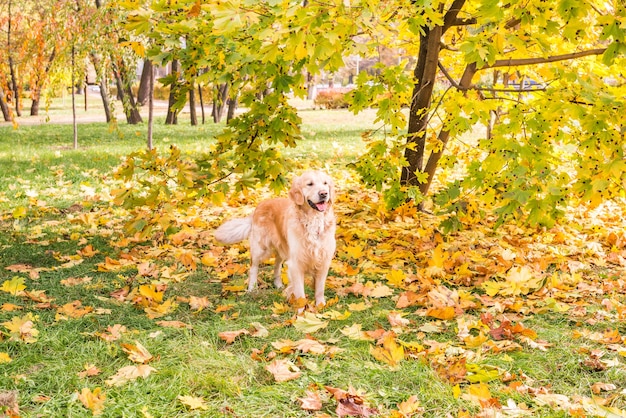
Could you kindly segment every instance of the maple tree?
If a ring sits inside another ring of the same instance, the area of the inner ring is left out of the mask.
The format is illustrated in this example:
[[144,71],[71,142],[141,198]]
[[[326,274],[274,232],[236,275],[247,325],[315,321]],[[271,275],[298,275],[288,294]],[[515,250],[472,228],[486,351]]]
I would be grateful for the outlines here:
[[[354,112],[374,105],[383,138],[364,132],[369,151],[353,165],[367,185],[383,191],[389,209],[401,206],[408,197],[420,202],[429,194],[438,169],[438,186],[432,200],[450,214],[470,214],[480,209],[466,205],[470,194],[492,207],[501,219],[523,217],[533,225],[552,225],[569,200],[598,202],[622,194],[624,121],[612,116],[624,113],[625,6],[621,1],[586,1],[564,0],[550,6],[542,1],[476,1],[458,0],[449,2],[369,1],[284,3],[233,1],[228,2],[190,1],[170,5],[121,2],[130,12],[128,27],[153,40],[147,54],[159,64],[180,61],[182,78],[191,86],[193,80],[228,83],[241,93],[241,103],[250,110],[232,121],[211,149],[212,179],[240,173],[239,189],[255,178],[279,188],[284,184],[283,174],[290,164],[277,149],[295,146],[302,136],[298,114],[287,102],[287,95],[306,96],[307,75],[338,71],[348,55],[377,56],[382,48],[396,50],[402,58],[398,64],[380,63],[373,72],[360,72],[348,99]],[[453,230],[461,225],[452,219],[446,227]],[[483,134],[477,131],[477,126],[487,127]],[[211,68],[199,75],[199,68]]]

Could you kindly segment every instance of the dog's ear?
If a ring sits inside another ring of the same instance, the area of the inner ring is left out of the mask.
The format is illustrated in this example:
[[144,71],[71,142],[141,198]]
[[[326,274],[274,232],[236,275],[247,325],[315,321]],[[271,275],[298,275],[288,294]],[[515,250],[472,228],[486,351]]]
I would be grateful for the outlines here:
[[302,192],[302,184],[301,177],[295,177],[292,182],[291,188],[289,192],[289,197],[298,205],[304,205],[304,196]]
[[329,176],[327,176],[329,188],[329,201],[330,203],[334,203],[335,195],[335,188],[334,183],[331,177]]

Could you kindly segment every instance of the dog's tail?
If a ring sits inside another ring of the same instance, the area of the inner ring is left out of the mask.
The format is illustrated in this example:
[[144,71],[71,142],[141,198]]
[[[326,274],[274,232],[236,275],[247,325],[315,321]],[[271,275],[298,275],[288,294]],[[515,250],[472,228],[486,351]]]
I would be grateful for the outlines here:
[[234,244],[242,241],[248,237],[251,229],[252,221],[252,217],[250,216],[245,218],[238,218],[227,221],[216,229],[214,235],[216,240],[224,244]]

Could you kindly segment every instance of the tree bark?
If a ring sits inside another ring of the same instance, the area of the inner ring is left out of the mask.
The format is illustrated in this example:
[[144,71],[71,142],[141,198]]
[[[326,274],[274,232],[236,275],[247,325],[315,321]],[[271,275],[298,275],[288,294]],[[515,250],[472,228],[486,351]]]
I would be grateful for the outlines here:
[[215,123],[219,123],[223,116],[224,110],[226,107],[226,103],[228,96],[229,88],[228,84],[224,83],[219,85],[215,90],[215,95],[213,103],[213,118]]
[[148,123],[147,146],[149,150],[153,150],[153,123],[154,103],[153,99],[154,95],[154,67],[150,61],[149,75],[148,80]]
[[446,30],[455,25],[461,25],[471,23],[470,21],[458,21],[457,16],[463,7],[466,0],[454,0],[444,17],[443,25],[438,25],[428,29],[420,38],[420,42],[417,62],[414,71],[414,75],[417,81],[414,87],[410,110],[408,126],[407,147],[405,151],[405,155],[408,165],[402,168],[401,179],[401,185],[418,186],[423,187],[418,180],[417,174],[423,170],[427,128],[429,117],[428,111],[432,100],[432,95],[438,69],[439,56],[441,48],[441,39]]
[[0,87],[0,108],[2,112],[5,121],[7,122],[11,121],[11,113],[8,105],[6,101],[4,90]]
[[228,99],[228,104],[227,119],[227,123],[232,120],[235,116],[235,112],[237,108],[238,104],[238,96],[237,94],[232,97],[232,98]]
[[189,84],[191,84],[189,91],[189,102],[190,118],[190,122],[192,126],[196,126],[198,125],[198,121],[196,109],[195,91],[194,86],[195,88],[193,81]]
[[205,122],[205,113],[203,96],[202,89],[202,85],[198,85],[198,93],[200,105],[201,113],[201,117],[202,123],[204,126]]
[[123,104],[124,110],[128,124],[137,124],[143,121],[137,107],[131,87],[131,83],[128,77],[125,64],[123,58],[119,58],[119,62],[114,65],[114,72],[118,89],[118,97],[120,97]]
[[7,50],[9,69],[10,74],[11,78],[11,88],[15,102],[15,112],[18,117],[21,116],[21,111],[20,90],[18,86],[17,79],[13,57],[12,50],[11,40],[12,30],[12,13],[11,11],[12,1],[8,1],[8,15],[7,38]]
[[170,86],[170,91],[168,105],[168,109],[165,124],[170,125],[176,125],[178,122],[178,110],[174,109],[174,106],[178,98],[179,91],[180,91],[178,79],[180,68],[180,62],[177,60],[173,60],[171,66],[171,72],[174,76],[174,80]]
[[144,106],[147,103],[150,92],[149,84],[150,82],[150,74],[152,74],[152,63],[149,59],[145,59],[143,65],[137,97],[137,102],[140,106]]

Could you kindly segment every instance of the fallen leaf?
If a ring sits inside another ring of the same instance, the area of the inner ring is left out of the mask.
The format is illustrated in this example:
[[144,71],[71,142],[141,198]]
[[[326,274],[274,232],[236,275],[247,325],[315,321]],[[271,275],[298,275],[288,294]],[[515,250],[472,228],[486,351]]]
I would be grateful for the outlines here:
[[101,372],[95,365],[91,364],[86,364],[83,371],[77,373],[78,376],[82,378],[96,376],[100,374]]
[[604,391],[613,391],[617,389],[617,387],[615,384],[611,384],[598,382],[594,383],[591,387],[592,392],[595,394],[599,394]]
[[34,328],[34,321],[38,318],[29,313],[22,317],[15,316],[9,321],[2,323],[5,328],[9,330],[10,340],[17,341],[21,341],[25,343],[32,343],[36,342],[39,331]]
[[0,290],[15,296],[21,294],[26,288],[25,284],[25,279],[18,276],[16,276],[9,280],[5,280],[0,288]]
[[156,372],[156,369],[148,365],[141,364],[137,366],[133,365],[120,368],[117,373],[109,378],[104,382],[109,386],[121,386],[126,383],[130,381],[134,380],[140,377],[145,378],[149,376],[152,372]]
[[239,329],[241,330],[219,332],[218,336],[228,344],[232,344],[236,338],[240,336],[241,335],[248,335],[250,332],[246,329]]
[[327,327],[329,322],[323,320],[317,315],[310,312],[305,312],[302,316],[298,316],[293,325],[299,331],[307,334],[311,334],[316,332]]
[[192,410],[207,410],[208,408],[206,402],[203,398],[199,397],[189,396],[178,396],[177,399],[183,404]]
[[302,398],[298,398],[301,404],[301,409],[309,411],[319,411],[322,407],[322,403],[320,395],[318,391],[308,390],[306,392],[306,396]]
[[87,409],[91,410],[92,414],[95,416],[101,415],[104,409],[104,405],[106,398],[105,393],[101,392],[101,388],[98,387],[92,391],[88,388],[83,388],[80,394],[78,394],[78,398]]
[[299,378],[302,374],[299,368],[287,359],[279,359],[266,366],[266,370],[270,372],[273,376],[276,382],[283,382]]
[[121,346],[123,351],[127,354],[129,359],[134,362],[139,363],[145,364],[153,360],[153,357],[145,347],[136,341],[134,345],[130,344],[122,343]]

